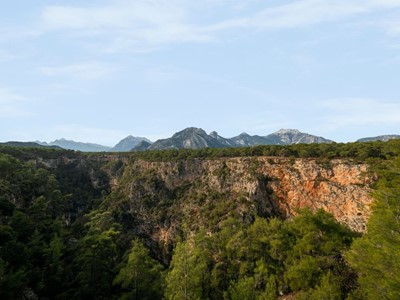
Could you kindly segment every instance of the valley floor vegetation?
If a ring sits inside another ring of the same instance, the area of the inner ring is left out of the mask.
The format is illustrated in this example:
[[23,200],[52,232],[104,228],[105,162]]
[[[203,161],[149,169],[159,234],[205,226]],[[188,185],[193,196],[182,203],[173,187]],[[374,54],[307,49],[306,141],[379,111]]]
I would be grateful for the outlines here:
[[[377,174],[378,179],[373,186],[375,201],[366,234],[356,233],[338,222],[327,212],[302,210],[296,217],[287,220],[279,217],[256,215],[246,219],[229,216],[209,226],[203,224],[194,232],[185,224],[181,224],[173,247],[160,252],[162,248],[135,232],[136,221],[123,215],[125,202],[120,200],[121,195],[111,190],[106,170],[96,163],[96,157],[115,154],[85,154],[63,150],[9,147],[0,147],[0,299],[238,299],[278,299],[284,295],[290,295],[295,299],[350,299],[400,299],[400,139],[387,142],[280,146],[260,146],[248,148],[156,151],[119,154],[129,160],[176,161],[190,159],[206,159],[220,157],[257,156],[313,157],[325,162],[335,158],[345,158],[368,163],[372,172]],[[220,207],[206,206],[203,214],[212,215]],[[72,166],[66,162],[72,158],[78,158],[78,163]],[[115,164],[113,172],[124,172]],[[57,167],[51,165],[55,160],[59,161]]]

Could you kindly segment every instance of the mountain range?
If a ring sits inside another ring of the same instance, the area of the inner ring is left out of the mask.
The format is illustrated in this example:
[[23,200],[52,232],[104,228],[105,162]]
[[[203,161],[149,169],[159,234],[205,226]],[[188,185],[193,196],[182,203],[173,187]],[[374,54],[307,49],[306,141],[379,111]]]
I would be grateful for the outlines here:
[[[178,149],[189,149],[212,148],[243,147],[247,146],[276,144],[277,145],[285,145],[303,143],[330,143],[334,141],[304,133],[294,129],[282,129],[276,132],[266,136],[253,136],[243,133],[241,135],[231,138],[224,138],[214,131],[208,134],[201,128],[190,127],[174,134],[171,138],[159,140],[149,146],[146,150]],[[138,150],[133,147],[133,151]]]
[[359,142],[368,142],[377,141],[381,141],[385,142],[388,141],[392,139],[400,139],[400,135],[383,135],[375,137],[371,137],[363,138],[356,141]]
[[[144,137],[136,137],[131,135],[123,139],[113,147],[106,146],[98,144],[72,141],[62,138],[48,143],[44,142],[14,142],[0,143],[0,145],[4,145],[34,147],[47,147],[68,149],[77,151],[88,152],[118,152],[137,151],[154,150],[177,149],[225,148],[236,147],[243,147],[261,145],[282,145],[320,143],[333,143],[334,141],[321,137],[301,132],[295,129],[282,129],[266,136],[252,135],[245,133],[239,135],[231,138],[224,138],[214,131],[208,134],[201,128],[190,127],[174,134],[172,137],[158,140],[153,143],[148,139]],[[400,135],[382,135],[382,136],[363,138],[356,141],[358,142],[385,141],[392,139],[400,138]]]
[[142,137],[135,137],[131,135],[118,142],[114,147],[105,146],[98,144],[92,143],[78,142],[71,140],[64,139],[64,138],[53,141],[49,143],[43,142],[34,142],[41,146],[54,146],[66,149],[85,152],[124,152],[129,151],[138,145],[143,141],[151,144],[151,141],[146,138]]
[[102,152],[111,151],[112,148],[110,147],[105,146],[97,144],[91,143],[78,142],[62,138],[56,140],[49,143],[43,142],[35,142],[40,145],[45,146],[57,146],[61,148],[66,149],[85,152]]

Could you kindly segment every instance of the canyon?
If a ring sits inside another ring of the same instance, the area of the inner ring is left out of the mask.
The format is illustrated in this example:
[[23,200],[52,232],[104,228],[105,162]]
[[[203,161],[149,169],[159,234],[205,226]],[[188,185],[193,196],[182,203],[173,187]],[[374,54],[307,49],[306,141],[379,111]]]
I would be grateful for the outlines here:
[[321,209],[331,213],[338,221],[347,225],[355,231],[364,232],[373,200],[371,193],[370,185],[376,178],[368,172],[368,165],[355,163],[349,160],[338,159],[322,162],[315,159],[298,159],[271,157],[198,159],[167,162],[155,162],[139,160],[132,162],[119,163],[124,170],[119,177],[109,172],[112,190],[108,205],[113,208],[118,207],[122,219],[131,219],[139,226],[131,227],[137,234],[151,238],[156,243],[170,244],[183,224],[194,232],[200,228],[211,230],[229,216],[239,218],[246,222],[251,222],[255,216],[289,218],[295,216],[300,209],[307,208],[313,211]]

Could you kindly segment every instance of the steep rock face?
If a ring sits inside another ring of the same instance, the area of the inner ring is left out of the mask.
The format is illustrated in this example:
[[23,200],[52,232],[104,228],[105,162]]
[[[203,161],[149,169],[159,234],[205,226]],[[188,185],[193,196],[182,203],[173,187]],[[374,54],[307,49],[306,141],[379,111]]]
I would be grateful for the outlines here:
[[321,208],[333,214],[335,218],[341,222],[346,224],[354,230],[361,231],[365,230],[366,223],[370,213],[370,206],[372,199],[368,185],[372,179],[366,176],[367,169],[367,165],[352,165],[341,160],[332,160],[326,165],[322,165],[314,160],[299,160],[295,161],[289,168],[287,164],[280,162],[276,165],[266,164],[262,164],[259,169],[262,173],[271,178],[270,185],[278,200],[278,204],[288,218],[296,214],[296,209],[300,209],[306,207],[312,210],[316,210]]
[[337,220],[360,232],[364,231],[369,216],[372,200],[369,185],[374,179],[367,175],[367,166],[363,164],[356,164],[343,160],[334,160],[323,162],[312,159],[298,159],[268,157],[232,158],[209,160],[196,159],[174,162],[158,162],[136,161],[128,164],[123,175],[115,181],[113,195],[114,201],[109,205],[119,207],[120,218],[131,224],[129,228],[137,234],[149,238],[158,245],[163,244],[166,252],[183,225],[187,229],[195,231],[202,228],[212,231],[220,222],[229,217],[239,218],[244,222],[251,222],[256,215],[289,218],[296,214],[297,209],[308,208],[312,210],[323,209],[333,214]]
[[209,136],[203,129],[199,128],[190,127],[176,133],[170,138],[166,139],[162,139],[157,141],[151,145],[148,149],[152,150],[173,149],[190,149],[213,148],[224,148],[230,146],[229,142],[222,138],[215,131]]

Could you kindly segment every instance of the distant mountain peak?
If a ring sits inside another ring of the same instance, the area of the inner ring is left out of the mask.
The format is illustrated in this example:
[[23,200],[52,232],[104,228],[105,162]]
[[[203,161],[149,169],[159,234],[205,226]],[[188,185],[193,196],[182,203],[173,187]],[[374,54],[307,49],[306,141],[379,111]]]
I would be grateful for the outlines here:
[[297,144],[323,143],[331,143],[334,141],[306,133],[301,132],[296,129],[280,129],[280,130],[265,137],[267,139],[268,139],[270,144],[284,145]]
[[194,127],[189,127],[177,132],[172,136],[178,136],[184,134],[194,134],[207,135],[207,134],[203,129]]
[[170,138],[166,139],[162,139],[157,141],[148,148],[152,150],[169,149],[189,149],[212,148],[223,148],[232,146],[230,142],[226,139],[219,136],[217,132],[211,132],[209,136],[202,128],[188,127],[176,133]]
[[239,135],[239,137],[243,137],[246,136],[247,137],[251,135],[247,134],[249,133],[243,132]]
[[219,136],[217,132],[216,131],[212,131],[212,133],[211,131],[209,135],[215,138],[218,138]]
[[144,151],[148,149],[151,145],[152,144],[146,141],[147,140],[142,140],[141,142],[132,149],[130,150],[133,151]]
[[151,141],[146,138],[142,137],[135,137],[131,135],[130,135],[123,139],[117,144],[112,148],[112,151],[119,152],[125,152],[130,151],[136,147],[144,141],[149,144],[151,144]]
[[301,132],[299,130],[295,129],[281,129],[276,132],[274,133],[277,134],[301,134]]
[[93,143],[79,142],[74,141],[72,140],[68,140],[64,138],[60,138],[62,139],[56,139],[56,140],[49,143],[47,144],[50,145],[58,146],[65,149],[66,149],[78,151],[89,152],[99,152],[110,151],[111,147],[106,146]]

